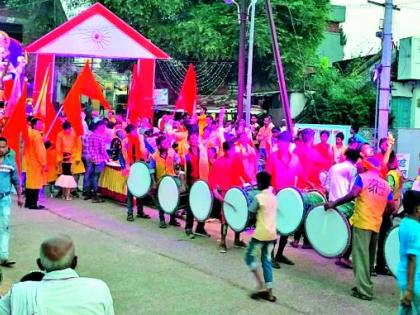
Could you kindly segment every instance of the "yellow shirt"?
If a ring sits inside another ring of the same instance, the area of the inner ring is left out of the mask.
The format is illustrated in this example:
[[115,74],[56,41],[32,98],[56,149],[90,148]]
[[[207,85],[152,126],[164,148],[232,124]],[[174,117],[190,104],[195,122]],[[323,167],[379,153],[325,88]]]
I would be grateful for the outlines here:
[[277,203],[277,199],[273,192],[271,187],[260,192],[255,198],[258,204],[258,207],[256,217],[256,228],[253,237],[254,238],[260,241],[271,241],[275,240],[277,236],[276,227]]
[[380,229],[383,214],[387,205],[388,200],[393,200],[391,189],[388,183],[377,174],[368,171],[368,172],[361,174],[357,177],[354,185],[362,188],[360,195],[356,198],[354,214],[350,219],[350,223],[357,228],[372,231],[378,233]]
[[167,155],[166,159],[162,158],[160,154],[159,150],[154,153],[153,156],[156,162],[156,181],[159,182],[159,181],[163,176],[167,175],[174,176],[176,175],[175,171],[174,166],[175,151],[173,149],[169,149],[167,153]]

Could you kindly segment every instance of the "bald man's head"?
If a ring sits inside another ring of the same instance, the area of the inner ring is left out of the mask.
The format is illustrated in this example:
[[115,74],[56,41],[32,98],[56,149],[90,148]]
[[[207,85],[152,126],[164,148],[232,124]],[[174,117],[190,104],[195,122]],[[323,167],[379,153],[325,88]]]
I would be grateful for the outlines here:
[[65,235],[58,235],[48,239],[43,242],[40,247],[40,256],[37,262],[40,268],[48,272],[70,268],[75,268],[77,263],[77,256],[75,256],[75,249],[73,241],[69,236]]

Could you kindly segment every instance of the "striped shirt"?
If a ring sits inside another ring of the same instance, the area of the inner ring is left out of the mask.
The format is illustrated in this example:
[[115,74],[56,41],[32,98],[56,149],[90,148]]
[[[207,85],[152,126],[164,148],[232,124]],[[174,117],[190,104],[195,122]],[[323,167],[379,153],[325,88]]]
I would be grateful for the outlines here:
[[17,167],[13,152],[9,151],[4,157],[2,162],[0,164],[0,193],[7,193],[11,192],[12,185],[19,186],[19,179]]
[[87,141],[87,158],[86,156],[87,161],[91,162],[96,165],[98,165],[109,160],[109,157],[106,150],[106,140],[104,136],[94,132],[88,136]]

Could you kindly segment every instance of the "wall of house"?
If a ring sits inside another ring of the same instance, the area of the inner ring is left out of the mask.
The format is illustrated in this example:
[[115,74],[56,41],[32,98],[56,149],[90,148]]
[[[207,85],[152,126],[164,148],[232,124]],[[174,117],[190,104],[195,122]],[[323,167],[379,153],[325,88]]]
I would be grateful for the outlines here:
[[407,81],[403,82],[392,82],[392,89],[391,112],[396,118],[394,122],[394,127],[397,128],[401,127],[412,128],[420,128],[420,81]]
[[333,63],[344,59],[344,47],[341,42],[340,27],[340,23],[345,23],[346,8],[345,6],[333,5],[332,4],[330,14],[329,21],[326,26],[326,29],[324,33],[324,39],[322,43],[319,48],[319,56],[327,58],[330,65]]

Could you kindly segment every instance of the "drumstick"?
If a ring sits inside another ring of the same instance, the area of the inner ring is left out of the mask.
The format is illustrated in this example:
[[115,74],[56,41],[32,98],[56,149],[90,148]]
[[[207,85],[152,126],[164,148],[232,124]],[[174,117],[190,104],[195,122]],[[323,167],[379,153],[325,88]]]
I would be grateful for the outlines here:
[[234,205],[229,202],[225,200],[223,200],[224,203],[230,207],[231,207],[236,213],[237,211]]

